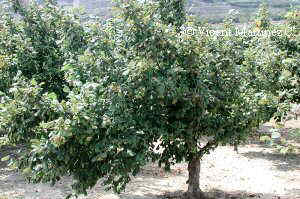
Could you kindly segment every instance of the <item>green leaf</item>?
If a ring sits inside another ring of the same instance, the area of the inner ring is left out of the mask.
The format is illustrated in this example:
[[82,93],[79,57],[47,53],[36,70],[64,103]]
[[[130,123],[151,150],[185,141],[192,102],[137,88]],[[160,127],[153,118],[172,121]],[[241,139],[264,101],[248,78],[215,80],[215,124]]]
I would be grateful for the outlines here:
[[55,100],[57,100],[57,95],[53,92],[51,93],[50,93],[47,95],[50,99]]
[[157,90],[159,97],[164,97],[165,91],[165,87],[162,85],[160,85],[157,89]]
[[70,91],[70,88],[68,86],[64,86],[63,91],[67,93],[71,92]]
[[8,156],[6,156],[2,158],[1,157],[1,161],[3,161],[4,162],[9,160],[10,158],[9,154]]
[[106,157],[107,159],[107,153],[102,153],[98,155],[92,159],[92,162],[101,161],[105,159]]
[[67,64],[65,65],[61,68],[61,71],[67,71],[74,68],[73,67],[71,64]]
[[286,70],[282,71],[280,78],[279,76],[279,81],[285,80],[289,78],[290,76],[291,78],[292,73],[290,71]]
[[23,168],[22,173],[24,175],[28,175],[32,173],[32,169],[29,167],[28,167],[24,169]]
[[29,141],[33,144],[40,144],[42,142],[38,139],[32,139]]
[[135,156],[135,154],[132,150],[128,149],[127,150],[127,154],[131,157]]
[[35,86],[37,85],[37,81],[34,79],[32,79],[31,82],[32,85]]

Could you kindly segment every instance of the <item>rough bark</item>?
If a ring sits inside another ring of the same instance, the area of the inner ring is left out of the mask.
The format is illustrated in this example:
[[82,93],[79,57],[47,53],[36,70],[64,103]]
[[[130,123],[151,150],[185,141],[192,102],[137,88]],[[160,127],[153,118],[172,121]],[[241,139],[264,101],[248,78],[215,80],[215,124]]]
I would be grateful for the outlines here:
[[196,193],[201,192],[200,187],[200,158],[198,157],[196,157],[189,161],[188,166],[189,177],[188,180],[188,193]]
[[190,162],[189,160],[188,166],[189,178],[187,182],[188,186],[188,191],[184,194],[182,198],[187,199],[207,199],[207,198],[200,188],[200,166],[201,166],[199,157],[194,157]]

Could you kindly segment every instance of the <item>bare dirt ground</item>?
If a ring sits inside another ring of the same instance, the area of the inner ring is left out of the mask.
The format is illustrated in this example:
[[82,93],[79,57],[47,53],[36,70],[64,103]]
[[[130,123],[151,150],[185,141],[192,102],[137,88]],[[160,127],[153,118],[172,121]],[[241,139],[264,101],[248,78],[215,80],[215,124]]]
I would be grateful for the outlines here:
[[[220,147],[211,153],[203,158],[201,169],[201,189],[209,195],[219,199],[259,199],[300,199],[300,167],[299,140],[292,139],[299,151],[293,154],[285,155],[278,152],[273,148],[263,144],[255,143],[245,145],[239,147],[239,154],[233,151],[233,147],[227,146]],[[171,173],[167,173],[153,164],[150,164],[129,184],[125,192],[120,195],[113,194],[112,192],[105,192],[100,183],[90,191],[88,195],[79,197],[81,199],[141,199],[178,198],[179,193],[187,189],[186,181],[188,176],[187,173],[186,164],[178,164],[173,167]],[[59,183],[52,187],[47,184],[36,184],[38,185],[27,184],[23,177],[15,171],[8,169],[5,164],[0,162],[0,199],[62,199],[71,192],[70,186],[72,182],[71,178],[65,178]],[[290,121],[282,131],[288,139],[290,128],[300,128],[300,121]]]

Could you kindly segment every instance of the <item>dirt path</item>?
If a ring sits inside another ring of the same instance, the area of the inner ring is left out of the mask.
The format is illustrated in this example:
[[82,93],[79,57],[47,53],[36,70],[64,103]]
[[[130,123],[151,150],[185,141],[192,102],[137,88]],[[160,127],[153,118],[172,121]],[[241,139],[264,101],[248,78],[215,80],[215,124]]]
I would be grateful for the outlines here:
[[[236,154],[231,147],[221,147],[205,157],[202,162],[201,179],[201,188],[205,191],[212,191],[219,194],[218,198],[224,198],[224,192],[229,193],[240,193],[244,194],[248,193],[249,198],[255,198],[254,196],[265,198],[269,198],[273,195],[285,196],[291,198],[300,198],[300,156],[290,156],[286,157],[276,153],[269,148],[265,148],[259,145],[248,145],[239,148],[240,153]],[[173,192],[187,189],[185,182],[187,179],[186,164],[178,164],[173,169],[171,173],[166,173],[159,169],[154,165],[150,165],[144,169],[142,173],[128,185],[126,192],[118,196],[114,194],[105,192],[99,183],[94,189],[90,190],[88,196],[79,198],[84,199],[152,199],[157,198],[167,192]],[[28,199],[60,199],[67,195],[71,190],[69,186],[71,183],[71,178],[66,178],[58,184],[53,187],[43,184],[33,185],[27,184],[21,176],[14,171],[10,171],[1,167],[0,174],[0,196],[9,198]]]

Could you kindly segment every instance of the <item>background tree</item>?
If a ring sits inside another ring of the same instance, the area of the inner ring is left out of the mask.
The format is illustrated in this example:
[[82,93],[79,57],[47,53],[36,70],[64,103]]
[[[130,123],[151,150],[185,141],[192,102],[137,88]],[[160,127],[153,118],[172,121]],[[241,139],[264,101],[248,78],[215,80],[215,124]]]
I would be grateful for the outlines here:
[[260,36],[255,37],[250,41],[252,43],[246,51],[246,58],[245,63],[252,65],[251,70],[261,76],[256,80],[260,82],[253,83],[260,86],[258,89],[264,90],[265,93],[269,93],[261,101],[262,104],[277,101],[277,106],[267,106],[264,113],[274,116],[277,122],[282,121],[290,110],[292,104],[299,104],[299,71],[299,60],[300,56],[299,51],[300,46],[299,43],[299,32],[296,27],[299,26],[299,16],[297,16],[298,11],[293,9],[286,15],[287,19],[287,23],[278,25],[271,24],[268,18],[268,14],[264,4],[258,14],[255,29]]
[[[2,30],[0,34],[0,57],[2,57],[2,64],[0,78],[1,79],[0,86],[1,91],[6,97],[5,103],[12,109],[10,113],[3,112],[3,121],[2,125],[11,139],[29,141],[32,137],[40,137],[34,132],[34,128],[41,122],[53,119],[52,115],[47,110],[43,111],[36,107],[42,95],[46,93],[52,93],[57,96],[59,101],[65,99],[66,95],[64,87],[69,85],[64,76],[63,65],[67,59],[72,59],[78,54],[84,51],[86,44],[84,38],[85,34],[77,16],[71,13],[67,13],[50,2],[46,2],[41,8],[34,2],[24,7],[17,0],[12,4],[19,16],[19,17],[12,13],[10,8],[6,11],[5,15],[1,16],[1,24]],[[27,94],[33,99],[26,100],[27,95],[22,96],[19,92],[18,97],[16,100],[16,91],[28,88]],[[42,88],[38,93],[32,93],[28,86],[33,84],[30,82],[35,82],[34,88],[38,85]],[[15,79],[16,76],[21,79]],[[20,111],[12,111],[15,109]]]

